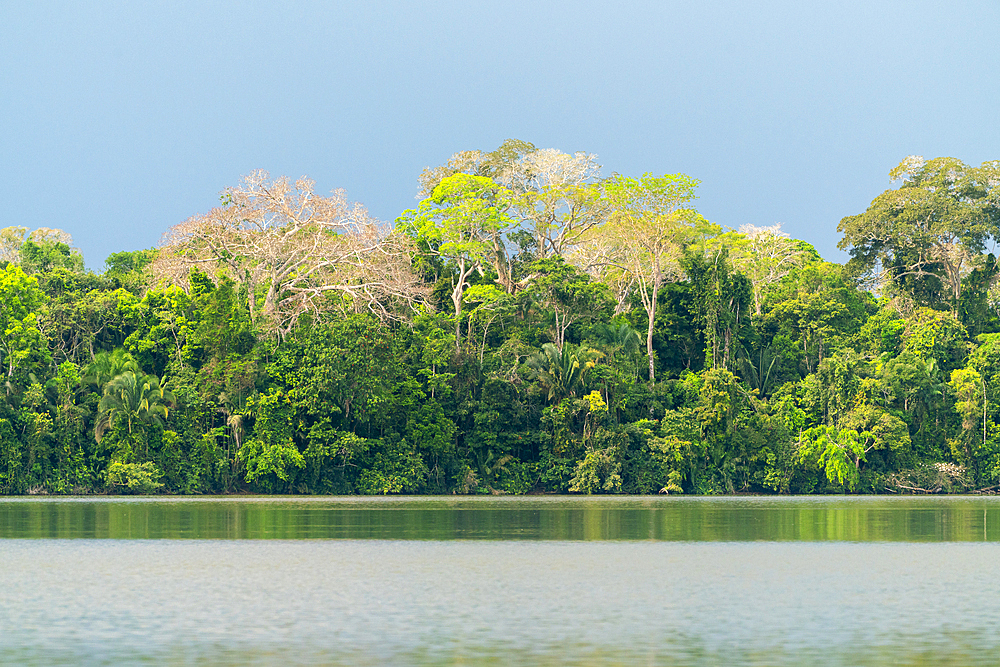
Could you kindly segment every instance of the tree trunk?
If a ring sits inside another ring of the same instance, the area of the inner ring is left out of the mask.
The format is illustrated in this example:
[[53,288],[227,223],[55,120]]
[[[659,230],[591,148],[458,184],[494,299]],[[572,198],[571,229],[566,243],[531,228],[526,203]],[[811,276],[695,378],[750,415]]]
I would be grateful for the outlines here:
[[723,370],[727,370],[730,356],[731,328],[727,326],[724,333],[724,346],[722,366]]
[[655,315],[657,303],[657,294],[658,290],[655,284],[650,301],[650,307],[648,311],[648,324],[646,344],[649,368],[649,381],[651,385],[655,382],[654,369],[653,335]]
[[456,352],[460,351],[461,334],[460,325],[462,298],[464,291],[464,285],[469,272],[466,271],[465,259],[459,260],[459,276],[451,295],[455,311],[455,334]]
[[461,305],[462,297],[462,283],[464,274],[463,272],[463,277],[460,277],[460,281],[453,290],[452,294],[452,298],[455,310],[455,328],[456,352],[460,350],[461,335],[460,328]]

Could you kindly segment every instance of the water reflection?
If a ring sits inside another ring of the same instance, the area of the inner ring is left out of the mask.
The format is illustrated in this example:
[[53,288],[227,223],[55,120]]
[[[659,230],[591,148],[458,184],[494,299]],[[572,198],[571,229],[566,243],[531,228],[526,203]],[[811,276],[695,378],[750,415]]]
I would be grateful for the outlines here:
[[0,664],[55,664],[610,665],[992,665],[1000,651],[1000,577],[994,576],[1000,550],[1000,499],[987,497],[729,498],[253,498],[10,498],[0,501],[0,538],[0,550]]
[[472,497],[392,498],[139,498],[11,498],[0,500],[0,538],[216,539],[577,540],[943,542],[1000,541],[1000,497],[756,497],[730,498],[624,497],[584,498],[578,497],[486,498]]

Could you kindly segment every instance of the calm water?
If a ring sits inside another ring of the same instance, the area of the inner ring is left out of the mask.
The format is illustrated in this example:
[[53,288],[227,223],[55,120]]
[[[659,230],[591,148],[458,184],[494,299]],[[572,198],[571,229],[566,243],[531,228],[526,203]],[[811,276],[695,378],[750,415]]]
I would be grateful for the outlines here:
[[374,664],[777,665],[992,665],[1000,661],[1000,498],[681,498],[185,499],[0,499],[0,663],[7,664]]

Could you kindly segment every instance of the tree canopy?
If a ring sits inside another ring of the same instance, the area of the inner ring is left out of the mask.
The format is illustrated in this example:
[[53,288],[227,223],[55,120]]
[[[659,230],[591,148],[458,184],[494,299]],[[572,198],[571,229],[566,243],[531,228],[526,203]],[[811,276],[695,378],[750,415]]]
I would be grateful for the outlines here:
[[808,243],[791,238],[775,224],[724,229],[695,208],[698,180],[685,174],[602,177],[596,156],[509,140],[493,151],[463,151],[417,177],[421,200],[391,225],[379,222],[340,191],[320,196],[307,178],[292,181],[257,172],[222,193],[221,205],[169,229],[160,248],[113,253],[101,274],[86,271],[69,235],[57,229],[0,229],[0,493],[440,493],[990,493],[1000,489],[1000,274],[990,248],[998,233],[998,162],[971,167],[951,158],[907,158],[889,175],[898,182],[861,213],[841,219],[847,266],[824,261]]

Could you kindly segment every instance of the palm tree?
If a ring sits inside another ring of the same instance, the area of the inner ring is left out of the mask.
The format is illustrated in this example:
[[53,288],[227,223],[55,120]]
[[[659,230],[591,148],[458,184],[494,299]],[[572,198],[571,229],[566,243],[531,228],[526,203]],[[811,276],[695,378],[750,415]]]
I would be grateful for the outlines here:
[[117,376],[127,371],[131,371],[136,374],[141,373],[141,369],[133,356],[122,348],[118,348],[110,352],[103,351],[96,354],[92,362],[87,367],[81,380],[84,385],[94,385],[98,387],[103,387]]
[[161,379],[153,375],[141,376],[131,370],[126,370],[116,376],[104,386],[104,394],[98,406],[98,415],[95,427],[95,438],[99,442],[107,430],[119,419],[125,422],[130,436],[137,425],[151,423],[162,426],[175,402],[172,392],[166,389]]
[[[638,332],[625,322],[617,325],[601,323],[592,327],[591,334],[610,359],[614,361],[621,359],[625,361],[635,361],[641,351],[642,343]],[[638,368],[636,364],[634,370],[638,373]]]
[[585,372],[596,364],[596,360],[601,356],[601,352],[582,346],[578,348],[566,342],[561,350],[553,343],[544,343],[541,351],[530,356],[525,363],[532,372],[533,378],[538,380],[543,387],[548,389],[547,400],[557,402],[564,397],[575,395],[577,386],[581,385]]
[[745,347],[741,345],[737,345],[737,352],[742,378],[753,389],[757,389],[759,398],[765,398],[773,380],[772,373],[777,357],[769,344],[759,350],[758,354],[753,356],[749,354]]

